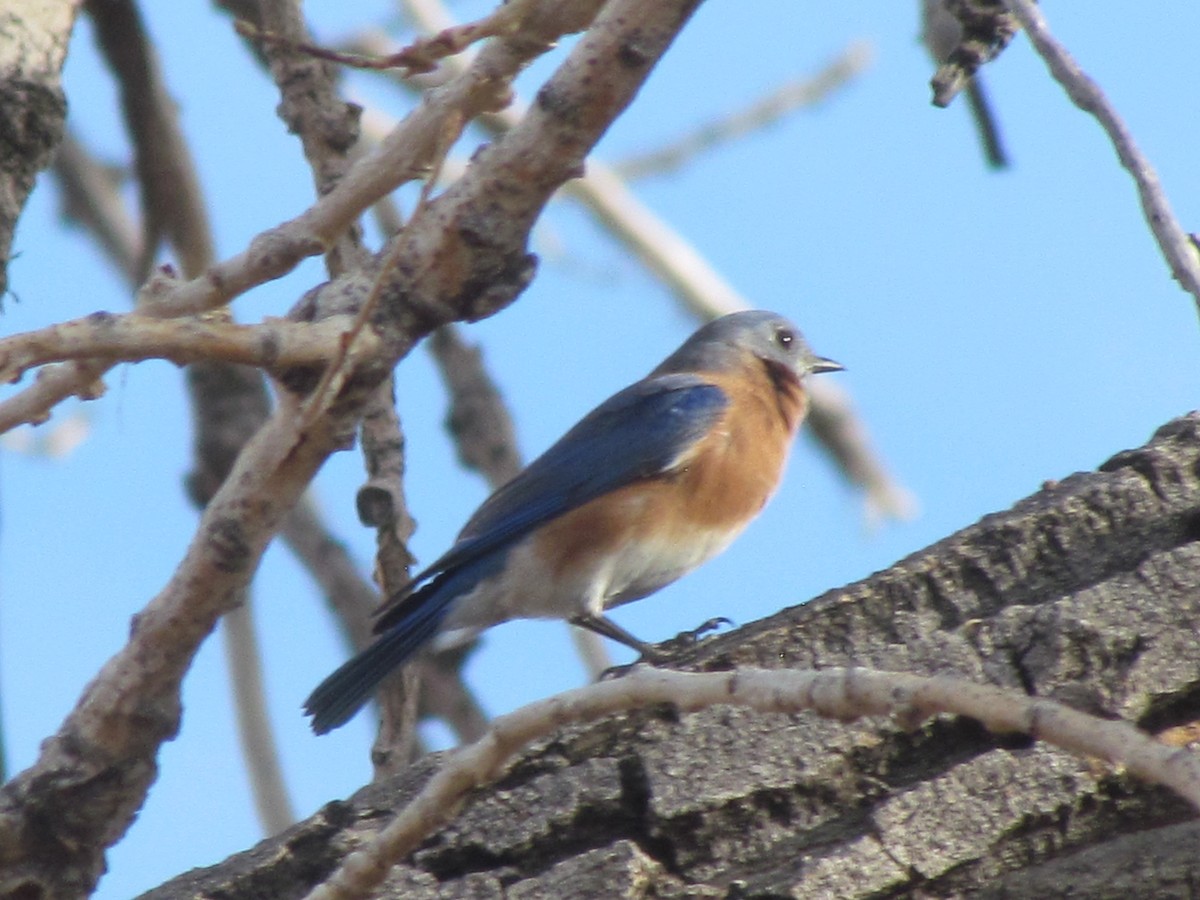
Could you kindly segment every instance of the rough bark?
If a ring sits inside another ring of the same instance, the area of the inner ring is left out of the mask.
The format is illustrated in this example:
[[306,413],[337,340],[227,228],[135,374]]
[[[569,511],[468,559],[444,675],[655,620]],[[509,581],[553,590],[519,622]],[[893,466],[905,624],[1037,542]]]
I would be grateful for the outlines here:
[[[886,720],[845,724],[719,708],[681,717],[668,708],[567,730],[525,754],[500,783],[480,791],[460,819],[391,873],[387,897],[953,897],[1195,897],[1200,880],[1200,822],[1184,801],[1100,764],[1026,741],[992,735],[970,721],[942,717],[911,733]],[[1179,736],[1200,715],[1200,413],[1164,425],[1146,447],[1119,454],[1092,473],[1071,476],[863,581],[696,646],[686,667],[863,665],[922,673],[947,673],[1008,685]],[[151,898],[300,896],[378,829],[427,779],[439,760],[430,756],[394,779],[329,804],[311,819],[215,867],[187,874],[146,895]]]

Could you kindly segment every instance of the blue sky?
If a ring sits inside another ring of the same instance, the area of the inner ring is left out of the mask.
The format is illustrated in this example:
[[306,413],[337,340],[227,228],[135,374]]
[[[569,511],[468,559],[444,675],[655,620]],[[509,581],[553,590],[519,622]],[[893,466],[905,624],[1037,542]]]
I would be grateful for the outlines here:
[[[1116,451],[1143,443],[1160,424],[1197,406],[1199,336],[1195,304],[1173,281],[1144,225],[1134,189],[1096,123],[1071,105],[1022,37],[986,75],[1014,165],[1000,174],[984,168],[965,107],[936,111],[928,102],[931,67],[917,41],[916,5],[770,3],[708,3],[599,150],[608,161],[656,147],[703,122],[744,106],[782,80],[815,71],[854,38],[873,42],[871,69],[825,104],[695,159],[685,170],[637,184],[639,197],[687,236],[752,303],[794,317],[817,351],[847,365],[842,376],[890,469],[918,496],[920,517],[870,530],[860,501],[807,439],[798,444],[786,482],[769,509],[722,558],[616,617],[637,635],[657,640],[721,614],[743,624],[858,579],[1036,490],[1042,481],[1095,467]],[[30,764],[99,666],[121,646],[133,615],[168,579],[196,525],[181,484],[190,464],[190,422],[179,370],[163,362],[115,369],[103,400],[64,411],[88,417],[89,438],[64,460],[0,450],[0,709],[12,770]],[[533,286],[511,309],[470,329],[511,403],[527,457],[541,450],[594,404],[651,368],[696,326],[671,297],[577,208],[558,202],[534,234],[543,265]],[[296,142],[272,114],[277,99],[221,18],[198,4],[148,4],[148,18],[197,159],[223,257],[311,202],[311,183]],[[162,775],[127,839],[114,850],[99,896],[126,897],[192,866],[214,863],[260,837],[236,745],[220,642],[212,640],[186,679],[183,734],[162,749]],[[1200,28],[1200,6],[1173,2],[1112,19],[1079,5],[1043,4],[1051,26],[1112,99],[1155,166],[1185,228],[1200,229],[1200,184],[1193,175],[1200,130],[1189,87],[1200,81],[1193,39]],[[270,700],[288,782],[301,815],[351,792],[369,777],[367,717],[324,739],[309,735],[298,704],[342,655],[320,597],[285,551],[271,548],[254,591]],[[43,178],[17,233],[4,335],[95,311],[128,309],[128,291],[84,235],[61,226],[54,186]],[[455,466],[443,423],[446,398],[423,349],[399,367],[399,401],[409,441],[409,498],[419,526],[412,548],[423,562],[439,554],[487,491]],[[582,675],[561,625],[517,622],[492,631],[470,665],[470,680],[489,710],[498,713],[581,682]],[[111,86],[82,27],[65,73],[73,127],[111,160],[127,158]],[[347,452],[330,461],[315,489],[325,513],[368,570],[373,539],[356,522],[352,498],[362,478],[360,458]],[[319,261],[236,302],[242,321],[279,314],[323,275]],[[308,6],[320,38],[329,41],[392,15],[386,3],[324,4]],[[359,75],[353,89],[395,117],[410,99]],[[556,63],[555,56],[522,80],[527,95]]]

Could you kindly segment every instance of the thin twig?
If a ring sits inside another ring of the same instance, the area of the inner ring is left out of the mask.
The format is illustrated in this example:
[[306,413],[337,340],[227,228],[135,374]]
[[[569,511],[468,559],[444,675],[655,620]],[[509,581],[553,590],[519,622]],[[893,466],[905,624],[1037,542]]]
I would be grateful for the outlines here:
[[935,106],[946,107],[958,93],[970,84],[981,67],[997,57],[1009,44],[1019,29],[1017,21],[1003,5],[1003,0],[940,0],[943,11],[955,18],[959,27],[955,45],[945,50],[944,59],[930,82]]
[[[268,417],[270,402],[260,374],[200,357],[201,365],[189,367],[188,378],[195,424],[195,462],[187,483],[192,500],[201,510],[213,496],[247,438]],[[296,818],[282,776],[277,749],[267,713],[259,647],[247,607],[251,596],[248,586],[242,591],[243,601],[224,620],[223,632],[239,736],[255,806],[264,832],[273,835]],[[97,168],[82,145],[73,142],[55,169],[67,184],[63,196],[78,221],[100,236],[102,245],[133,288],[140,276],[142,255],[126,208],[108,180],[97,176]],[[153,175],[160,183],[153,193],[173,195],[173,177],[192,183],[180,192],[177,202],[197,209],[177,209],[167,227],[174,245],[185,244],[192,267],[211,263],[207,218],[195,179],[189,148],[178,134],[173,105],[156,113],[142,112],[145,119],[156,123],[154,132],[175,132],[177,157],[168,168]],[[211,318],[207,321],[159,321],[148,330],[184,325],[194,340],[196,328],[229,330],[234,325]],[[139,316],[85,319],[105,333],[117,318],[126,324],[140,321],[144,337],[149,321]],[[167,102],[165,88],[149,92],[153,102]],[[129,37],[130,43],[146,39],[140,28]],[[71,335],[67,322],[58,336]],[[93,333],[96,345],[104,342]]]
[[[443,145],[447,120],[470,119],[485,110],[500,108],[508,99],[507,77],[490,65],[481,65],[463,74],[437,91],[400,123],[374,151],[358,160],[338,183],[298,217],[258,234],[244,251],[213,265],[197,278],[181,279],[162,271],[140,290],[137,305],[140,312],[162,318],[185,316],[220,307],[251,288],[290,272],[303,259],[329,250],[368,207],[404,183],[422,175]],[[30,388],[0,404],[0,431],[20,424],[45,422],[53,405],[74,394],[88,400],[102,393],[103,386],[93,387],[107,367],[99,363],[54,368]],[[587,23],[578,7],[594,9],[595,3],[575,2],[550,22],[567,28]],[[536,45],[527,50],[535,55]]]
[[270,724],[261,662],[262,656],[247,595],[245,600],[224,616],[222,630],[233,691],[233,706],[236,712],[239,738],[248,773],[259,821],[266,834],[275,834],[292,824],[296,817],[282,774],[274,732]]
[[434,35],[420,39],[398,51],[381,56],[345,53],[308,42],[292,40],[243,20],[234,23],[238,33],[257,41],[277,45],[321,59],[360,69],[400,69],[404,75],[426,73],[434,70],[441,59],[461,52],[470,46],[492,36],[517,32],[533,4],[532,0],[509,0],[487,16],[474,22],[448,27]]
[[1194,299],[1200,309],[1200,252],[1175,216],[1153,166],[1137,145],[1132,135],[1096,82],[1087,75],[1069,53],[1053,36],[1039,7],[1029,0],[1004,0],[1028,35],[1035,49],[1045,62],[1052,75],[1062,86],[1074,104],[1097,119],[1113,144],[1122,165],[1134,179],[1146,220],[1159,245],[1173,276]]
[[1023,733],[1079,755],[1099,758],[1123,767],[1140,778],[1170,787],[1200,810],[1200,755],[1164,745],[1126,722],[1101,719],[1056,703],[1011,690],[945,676],[927,677],[854,668],[832,668],[819,671],[743,669],[719,673],[689,673],[640,667],[625,677],[577,689],[532,704],[494,720],[487,736],[447,756],[441,769],[369,845],[347,856],[340,869],[308,895],[308,900],[357,900],[378,886],[391,868],[456,815],[471,791],[496,779],[519,749],[568,725],[668,703],[685,713],[720,705],[735,705],[766,713],[792,714],[808,711],[845,722],[866,716],[890,716],[910,730],[936,714],[966,715],[994,731]]
[[4,433],[21,424],[39,425],[49,420],[52,408],[73,395],[84,401],[96,400],[107,391],[102,377],[112,365],[100,357],[84,361],[72,362],[49,366],[39,371],[33,384],[12,397],[0,403],[0,433]]
[[[923,0],[921,7],[921,40],[933,61],[942,66],[948,61],[963,40],[963,28],[958,19],[946,4],[946,0]],[[977,72],[966,84],[968,103],[987,164],[994,169],[1001,169],[1009,166],[1009,159],[1000,132],[997,120],[991,107],[981,74]]]
[[357,494],[356,504],[360,521],[377,532],[376,573],[386,596],[396,592],[407,584],[413,558],[406,545],[416,526],[408,512],[404,489],[405,455],[405,440],[400,420],[395,408],[393,380],[389,377],[378,387],[366,406],[360,430],[363,454],[368,478]]
[[[149,263],[160,232],[166,235],[178,253],[186,275],[196,275],[211,263],[212,250],[208,224],[195,172],[153,52],[146,38],[136,6],[126,0],[110,3],[90,3],[87,8],[97,24],[97,36],[120,85],[127,124],[134,142],[143,195],[143,205],[148,239],[134,245],[121,233],[110,230],[104,244],[120,251],[121,268],[139,282]],[[49,418],[51,409],[70,395],[92,400],[105,392],[101,378],[112,364],[100,358],[57,367],[42,372],[34,386],[0,404],[0,433],[24,423],[39,424]],[[139,260],[131,267],[127,265],[126,253],[135,249]],[[94,222],[101,223],[107,213],[102,209],[95,212]],[[118,248],[115,240],[127,244]]]
[[[263,53],[282,99],[276,111],[291,132],[299,137],[318,194],[325,194],[344,179],[351,167],[358,138],[358,107],[342,99],[338,89],[339,71],[291,48],[292,44],[307,43],[309,35],[299,4],[293,0],[261,0],[256,8],[264,29],[280,37],[280,41],[266,44]],[[361,242],[361,229],[351,220],[330,242],[325,253],[327,270],[334,276],[350,270],[362,269],[369,264],[370,255]]]
[[[393,377],[388,376],[368,400],[360,429],[362,451],[368,478],[355,495],[359,521],[376,531],[375,576],[387,597],[395,594],[408,583],[413,558],[407,544],[416,526],[408,511],[404,488],[405,440],[400,419],[395,406]],[[387,681],[378,695],[382,716],[372,751],[376,781],[396,772],[411,761],[416,740],[418,678],[414,669]]]
[[56,153],[53,169],[60,191],[62,216],[66,221],[78,223],[99,243],[106,257],[130,283],[136,283],[143,243],[138,228],[126,211],[120,192],[120,178],[114,167],[100,164],[69,129]]
[[[370,355],[369,341],[362,338],[368,332],[367,325],[389,283],[390,277],[404,254],[403,245],[399,240],[392,240],[379,265],[375,269],[370,289],[351,325],[346,331],[338,345],[331,364],[327,366],[305,406],[304,415],[308,416],[322,408],[329,393],[340,390],[354,354]],[[426,212],[434,184],[447,154],[467,124],[467,117],[450,115],[442,121],[440,133],[429,162],[430,170],[422,186],[418,203],[410,219],[410,223]]]
[[710,122],[656,150],[626,158],[611,164],[614,171],[628,181],[675,171],[700,154],[770,126],[799,109],[817,105],[848,84],[871,64],[873,53],[872,45],[863,41],[855,41],[813,75],[791,80],[772,89],[769,93],[743,108]]

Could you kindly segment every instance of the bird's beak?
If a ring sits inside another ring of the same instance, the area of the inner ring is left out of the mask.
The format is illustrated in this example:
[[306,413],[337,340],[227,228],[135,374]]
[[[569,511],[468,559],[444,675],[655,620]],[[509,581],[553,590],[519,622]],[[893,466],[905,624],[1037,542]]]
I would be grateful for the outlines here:
[[821,357],[815,357],[808,363],[808,371],[812,374],[817,374],[844,370],[844,366],[833,360]]

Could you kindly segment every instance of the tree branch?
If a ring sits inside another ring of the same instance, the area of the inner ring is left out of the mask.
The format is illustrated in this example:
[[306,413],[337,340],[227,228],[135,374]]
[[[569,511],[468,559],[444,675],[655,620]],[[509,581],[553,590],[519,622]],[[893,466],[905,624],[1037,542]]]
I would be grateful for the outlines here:
[[[162,358],[180,365],[207,360],[254,366],[271,372],[299,366],[324,367],[334,358],[350,319],[344,315],[313,323],[272,319],[257,325],[242,325],[216,318],[159,319],[138,313],[121,314],[97,313],[0,340],[0,381],[14,383],[31,367],[69,360],[107,359],[109,364]],[[377,340],[367,333],[360,351],[367,354],[377,351]]]
[[1200,251],[1176,218],[1154,168],[1138,147],[1131,133],[1094,80],[1089,77],[1061,44],[1054,39],[1038,6],[1029,0],[1003,0],[1029,36],[1035,49],[1045,62],[1051,74],[1062,86],[1074,104],[1097,119],[1112,143],[1122,165],[1134,179],[1146,220],[1167,262],[1173,276],[1183,289],[1191,294],[1200,311]]
[[773,88],[765,95],[721,118],[708,122],[655,150],[627,157],[612,164],[615,173],[629,181],[676,171],[702,153],[771,126],[798,109],[816,106],[850,83],[870,66],[873,54],[872,46],[863,40],[852,43],[813,75],[789,80]]

